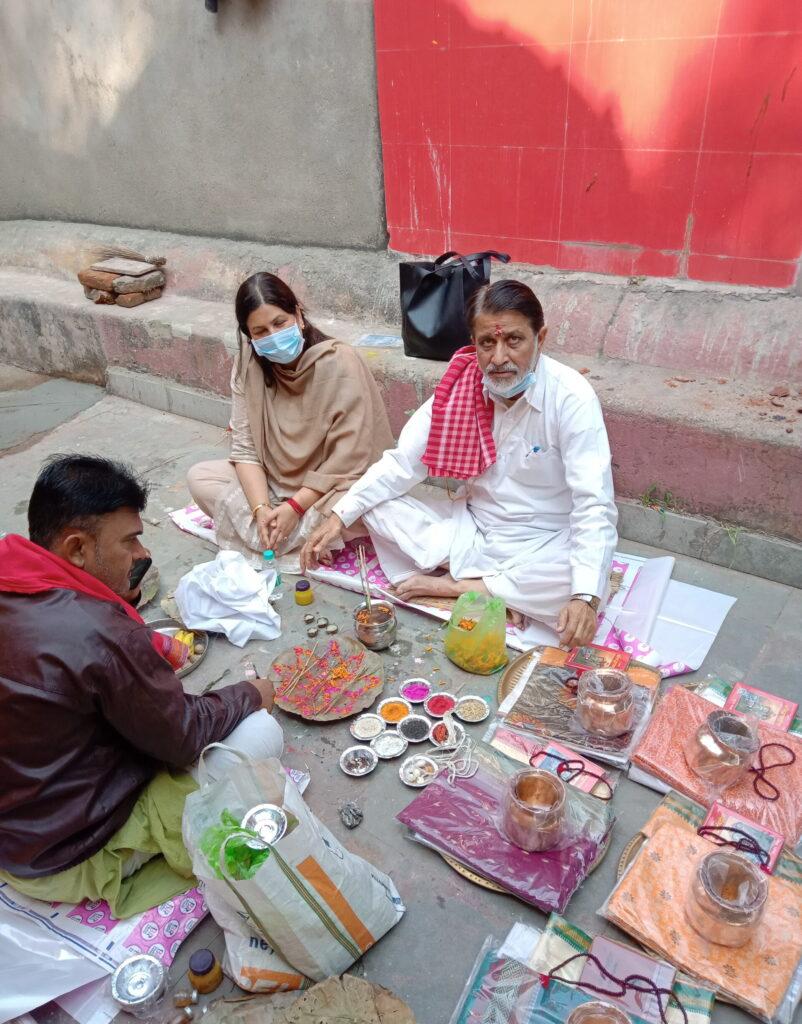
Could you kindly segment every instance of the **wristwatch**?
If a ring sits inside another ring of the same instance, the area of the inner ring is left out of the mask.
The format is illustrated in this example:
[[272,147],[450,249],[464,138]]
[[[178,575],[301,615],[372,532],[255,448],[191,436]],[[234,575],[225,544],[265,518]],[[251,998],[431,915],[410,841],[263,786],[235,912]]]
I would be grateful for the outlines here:
[[581,594],[575,594],[571,596],[571,600],[576,600],[581,601],[589,605],[594,612],[598,612],[600,604],[600,598],[591,594],[579,593]]

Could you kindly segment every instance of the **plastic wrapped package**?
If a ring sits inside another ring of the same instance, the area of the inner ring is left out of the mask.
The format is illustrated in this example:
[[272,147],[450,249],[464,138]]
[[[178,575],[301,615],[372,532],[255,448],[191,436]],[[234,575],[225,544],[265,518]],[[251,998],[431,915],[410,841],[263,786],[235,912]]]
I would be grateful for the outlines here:
[[489,936],[483,944],[456,1008],[450,1020],[450,1024],[488,1024],[495,1020],[502,1020],[507,1024],[529,1024],[533,1019],[531,1014],[541,986],[539,976],[513,958],[503,955],[498,942]]
[[484,675],[492,674],[507,664],[508,658],[506,651],[506,606],[501,598],[489,598],[476,592],[469,592],[458,597],[445,632],[444,649],[447,656],[454,664],[468,672]]
[[[590,952],[593,941],[592,937],[573,924],[556,914],[552,913],[533,952],[523,961],[530,969],[541,975],[547,975],[553,971],[566,981],[578,982],[587,966],[587,959],[576,955]],[[686,975],[677,971],[671,987],[672,999],[667,1001],[665,1012],[667,1024],[709,1024],[714,1002],[714,993]],[[601,998],[597,993],[592,998]],[[687,1019],[680,1008],[684,1009]]]
[[618,782],[619,774],[580,756],[577,752],[556,742],[543,740],[531,734],[514,729],[495,719],[491,724],[484,737],[485,743],[504,756],[505,770],[513,773],[523,764],[557,773],[563,781],[602,800],[611,800]]
[[[506,726],[538,736],[545,741],[554,740],[590,757],[608,762],[618,767],[624,767],[645,729],[652,711],[656,689],[641,682],[652,684],[653,669],[627,667],[626,677],[632,685],[627,698],[626,720],[631,728],[615,736],[588,732],[577,712],[578,670],[566,664],[550,664],[546,650],[523,687],[512,699],[504,702],[498,717]],[[599,705],[595,714],[583,719],[588,722],[605,718]]]
[[495,882],[520,899],[546,911],[563,909],[602,853],[604,841],[613,824],[605,803],[572,789],[566,794],[566,841],[560,848],[537,852],[526,852],[507,840],[498,829],[499,815],[509,778],[486,753],[478,755],[480,766],[471,778],[455,778],[451,783],[443,772],[396,817],[411,830],[413,838],[419,837],[436,849],[451,856],[472,870]]
[[754,760],[754,765],[770,766],[762,777],[750,770],[740,781],[721,792],[713,790],[687,764],[684,748],[688,738],[698,730],[715,708],[711,703],[681,687],[675,687],[661,701],[632,757],[633,765],[659,779],[684,795],[707,806],[717,798],[733,810],[783,835],[791,850],[799,843],[802,828],[802,742],[793,736],[760,723],[758,733],[762,746]]
[[656,829],[637,855],[599,913],[654,952],[701,979],[728,999],[761,1019],[774,1024],[790,1024],[799,996],[800,963],[802,956],[802,890],[771,876],[764,876],[768,891],[763,916],[748,942],[736,949],[704,939],[688,921],[686,906],[692,881],[701,861],[712,851],[721,852],[705,839],[689,834],[688,829],[667,823]]
[[[691,835],[695,835],[710,813],[704,806],[674,791],[666,795],[640,830],[648,839],[660,826],[667,823],[686,829]],[[773,868],[769,873],[795,886],[802,886],[802,860],[783,849],[779,855]]]

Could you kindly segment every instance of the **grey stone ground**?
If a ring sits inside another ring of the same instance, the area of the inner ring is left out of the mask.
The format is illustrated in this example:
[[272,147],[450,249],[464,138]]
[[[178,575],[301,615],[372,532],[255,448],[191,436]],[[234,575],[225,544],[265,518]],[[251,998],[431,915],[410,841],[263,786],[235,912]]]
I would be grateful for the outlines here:
[[[309,726],[279,712],[292,763],[309,765],[313,780],[307,795],[311,807],[348,846],[392,875],[409,909],[404,921],[365,956],[358,970],[407,999],[422,1024],[446,1024],[482,942],[489,932],[502,937],[516,920],[542,926],[545,916],[512,898],[486,892],[459,877],[434,853],[409,842],[394,817],[413,795],[400,782],[392,762],[362,781],[345,777],[337,767],[337,755],[350,741],[346,725]],[[144,537],[162,573],[162,597],[194,563],[214,557],[211,547],[174,529],[166,512],[187,502],[184,477],[189,465],[202,458],[223,457],[227,445],[222,429],[136,405],[85,385],[54,383],[24,373],[0,370],[0,530],[24,533],[27,498],[42,460],[53,452],[95,452],[127,460],[153,484]],[[688,558],[678,557],[674,578],[737,596],[737,601],[701,671],[750,682],[789,697],[800,698],[799,650],[802,646],[802,591]],[[620,852],[659,801],[657,794],[623,779],[614,800],[618,819],[607,858],[573,898],[566,915],[589,932],[614,931],[595,914],[613,885]],[[496,683],[461,674],[442,654],[435,623],[403,610],[399,617],[400,656],[385,655],[387,693],[404,677],[422,675],[493,697]],[[300,609],[284,600],[284,636],[271,644],[256,642],[240,650],[217,638],[206,661],[186,682],[194,692],[238,680],[245,654],[265,670],[277,652],[305,637]],[[357,596],[316,584],[316,609],[346,628]],[[204,944],[222,950],[220,931],[209,918],[186,944],[170,975],[174,984],[180,983],[190,950]],[[349,834],[339,822],[337,805],[349,799],[357,799],[365,811],[364,823]],[[734,1024],[751,1018],[731,1007],[716,1005],[714,1024]],[[51,1007],[35,1012],[40,1022],[57,1023],[65,1014]],[[664,552],[644,545],[623,542],[623,549],[651,555]],[[150,608],[145,617],[155,617],[158,609]]]

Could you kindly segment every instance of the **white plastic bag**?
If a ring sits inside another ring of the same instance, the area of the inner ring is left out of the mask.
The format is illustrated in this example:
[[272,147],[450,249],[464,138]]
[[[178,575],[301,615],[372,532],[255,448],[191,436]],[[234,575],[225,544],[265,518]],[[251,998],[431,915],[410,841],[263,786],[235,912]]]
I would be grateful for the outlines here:
[[259,572],[250,567],[241,552],[221,551],[213,561],[197,565],[183,576],[176,589],[175,598],[182,621],[190,629],[201,629],[224,633],[230,642],[241,648],[252,638],[267,640],[276,639],[281,633],[281,619],[268,600],[276,584],[276,574],[274,570]]
[[238,986],[246,991],[256,993],[273,993],[299,990],[311,984],[303,975],[296,971],[261,937],[253,933],[247,936],[225,930],[226,951],[223,964],[224,971]]
[[[253,761],[238,753],[241,762],[215,783],[208,780],[201,755],[198,769],[200,788],[186,799],[183,821],[183,839],[192,856],[194,874],[204,882],[206,899],[213,917],[222,928],[249,938],[255,931],[297,971],[315,981],[343,973],[402,918],[405,908],[392,879],[343,847],[309,810],[293,781],[285,775],[278,760]],[[202,853],[201,844],[205,829],[218,824],[224,809],[240,820],[249,809],[260,803],[274,803],[298,821],[271,849],[270,855],[249,880],[221,879]]]

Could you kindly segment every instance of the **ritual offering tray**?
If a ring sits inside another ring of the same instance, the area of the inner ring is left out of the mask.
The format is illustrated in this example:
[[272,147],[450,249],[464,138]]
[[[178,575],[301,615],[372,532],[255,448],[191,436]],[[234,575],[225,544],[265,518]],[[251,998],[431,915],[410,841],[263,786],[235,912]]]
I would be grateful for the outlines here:
[[435,777],[439,769],[437,763],[431,758],[425,755],[415,754],[405,759],[399,769],[399,776],[402,782],[408,786],[415,788],[422,788],[428,785]]
[[423,703],[431,694],[432,690],[432,686],[426,679],[420,678],[412,678],[404,681],[399,688],[399,693],[401,697],[413,704]]
[[385,760],[393,759],[405,753],[408,746],[408,741],[395,730],[386,730],[378,735],[371,741],[370,746],[376,753],[380,759]]
[[371,713],[367,713],[360,716],[351,723],[349,729],[353,737],[361,742],[366,742],[375,738],[387,728],[387,724],[379,715]]
[[384,686],[384,671],[381,657],[367,650],[353,636],[338,636],[317,644],[312,648],[298,645],[279,655],[272,664],[276,706],[310,721],[324,722],[340,720],[363,711],[374,703]]
[[488,703],[483,697],[472,695],[465,695],[458,699],[454,712],[457,718],[468,724],[476,724],[485,720],[490,715],[490,708]]
[[[147,622],[148,628],[160,634],[170,642],[165,648],[164,655],[173,667],[178,677],[183,678],[197,668],[207,655],[210,643],[209,634],[202,630],[197,629],[189,630],[178,622],[168,617]],[[183,644],[190,650],[184,659],[179,644]],[[183,661],[179,666],[178,661]]]

